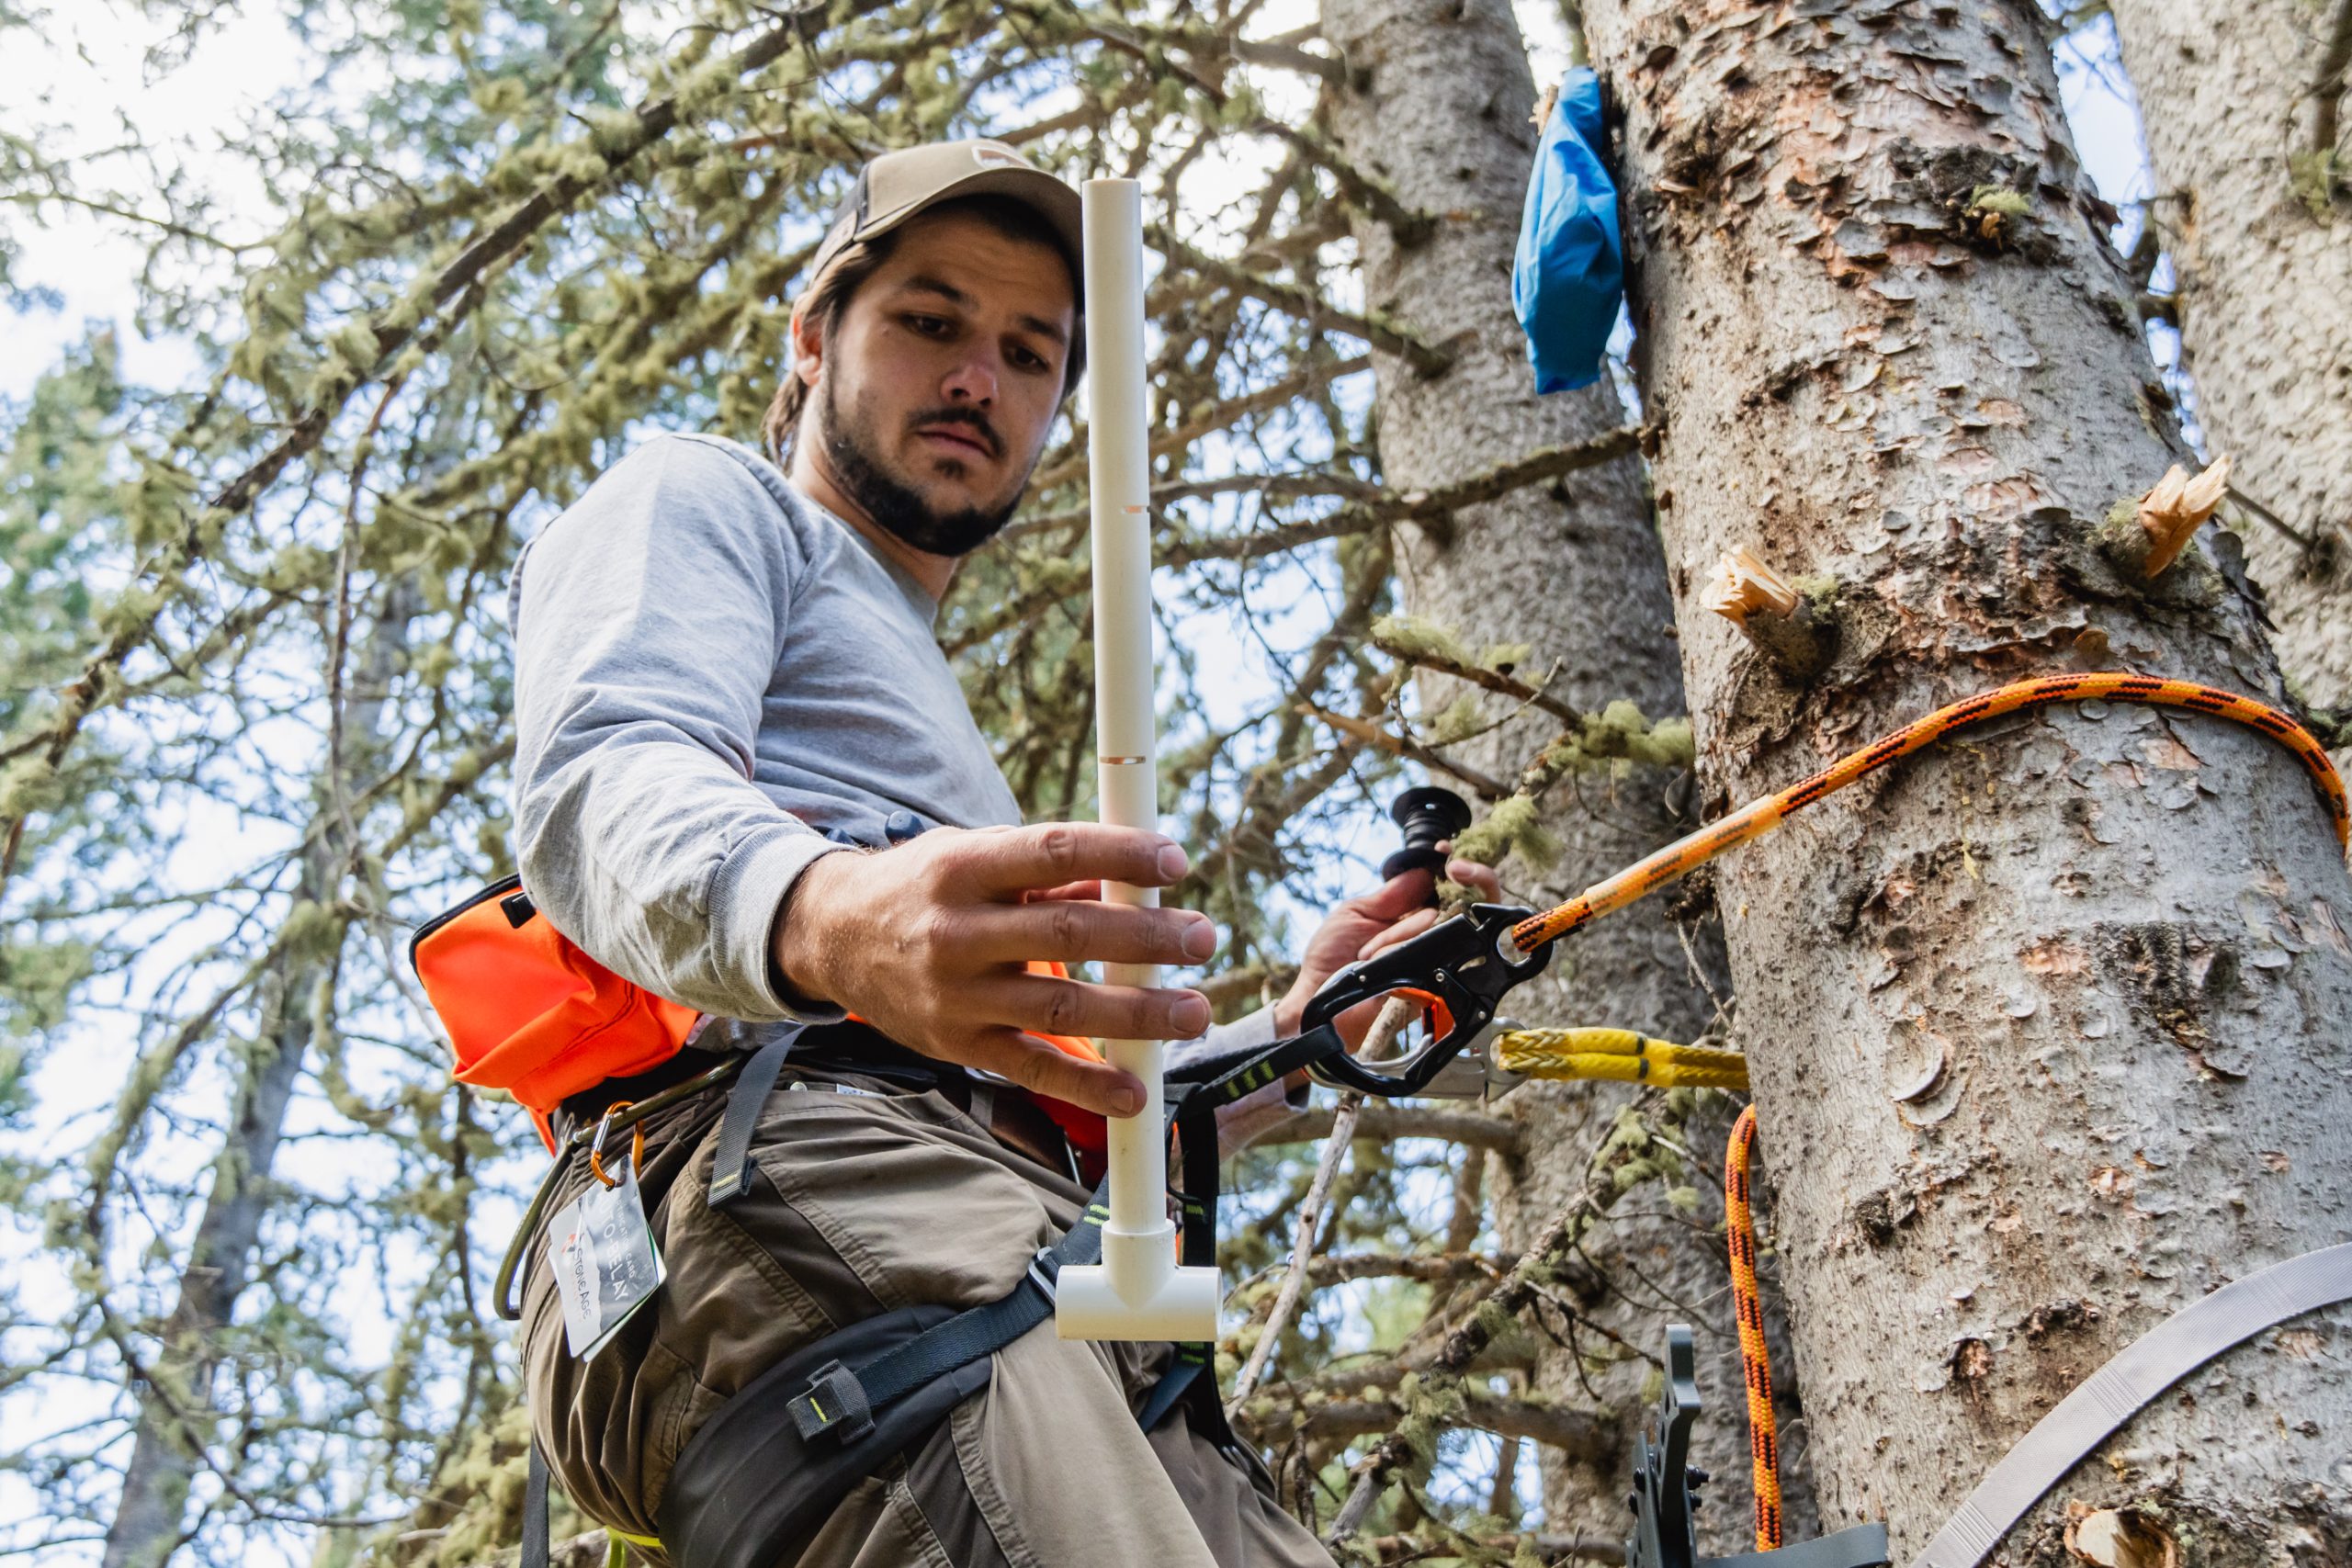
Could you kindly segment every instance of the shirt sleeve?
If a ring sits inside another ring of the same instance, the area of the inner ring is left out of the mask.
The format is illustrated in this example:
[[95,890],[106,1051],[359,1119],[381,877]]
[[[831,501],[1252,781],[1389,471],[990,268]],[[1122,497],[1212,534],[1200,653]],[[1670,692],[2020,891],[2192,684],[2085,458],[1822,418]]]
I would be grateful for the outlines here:
[[726,453],[681,438],[655,438],[613,467],[529,545],[514,593],[517,857],[525,886],[558,929],[613,971],[659,995],[717,1016],[752,1021],[834,1021],[840,1010],[797,1004],[783,993],[771,964],[776,911],[802,870],[836,846],[775,804],[752,781],[763,699],[788,630],[792,591],[807,563],[784,512],[756,478]]

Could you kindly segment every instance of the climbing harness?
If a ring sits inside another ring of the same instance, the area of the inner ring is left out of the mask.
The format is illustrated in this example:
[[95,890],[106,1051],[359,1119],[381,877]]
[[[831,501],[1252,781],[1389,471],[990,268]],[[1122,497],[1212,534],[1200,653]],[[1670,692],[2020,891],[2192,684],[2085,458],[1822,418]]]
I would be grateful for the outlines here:
[[[2344,787],[2324,750],[2294,719],[2259,702],[2191,682],[2103,672],[2026,681],[1940,709],[1791,787],[1746,806],[1546,911],[1483,903],[1335,975],[1307,1003],[1300,1034],[1170,1075],[1164,1111],[1182,1160],[1173,1201],[1182,1265],[1214,1265],[1218,1110],[1298,1069],[1332,1087],[1381,1096],[1490,1091],[1528,1077],[1612,1078],[1665,1087],[1746,1088],[1747,1062],[1740,1053],[1657,1042],[1621,1029],[1527,1030],[1497,1021],[1503,998],[1545,967],[1557,940],[1652,893],[1868,774],[1974,722],[2064,701],[2104,700],[2176,707],[2249,725],[2288,746],[2311,773],[2341,845],[2352,832]],[[986,1382],[989,1356],[1049,1317],[1059,1269],[1099,1257],[1103,1195],[1100,1189],[1081,1219],[1056,1247],[1041,1249],[1011,1295],[957,1314],[937,1307],[888,1314],[805,1347],[721,1407],[683,1453],[663,1507],[665,1548],[697,1564],[766,1562],[781,1531],[806,1528],[844,1489]],[[2352,1244],[2291,1260],[2220,1291],[2147,1335],[2067,1399],[1994,1471],[1916,1568],[1969,1568],[2086,1451],[2168,1383],[2263,1326],[2352,1294]],[[1756,1119],[1752,1106],[1740,1118],[1726,1163],[1726,1198],[1757,1482],[1758,1552],[1701,1562],[1692,1544],[1687,1433],[1699,1410],[1688,1327],[1669,1329],[1668,1386],[1657,1431],[1637,1444],[1632,1568],[1871,1568],[1888,1562],[1883,1525],[1862,1525],[1812,1541],[1782,1546],[1767,1362],[1754,1279],[1755,1242],[1747,1179]],[[732,1077],[708,1201],[725,1203],[745,1182],[751,1127],[792,1043],[784,1038],[572,1131],[558,1156]],[[1210,1346],[1184,1345],[1138,1416],[1148,1429],[1181,1404],[1221,1449],[1243,1457],[1216,1398]],[[1337,1021],[1352,1006],[1397,994],[1422,1003],[1425,1041],[1368,1062],[1351,1055]],[[509,1254],[495,1297],[506,1312],[516,1255]],[[545,1211],[545,1189],[526,1216],[517,1252]]]

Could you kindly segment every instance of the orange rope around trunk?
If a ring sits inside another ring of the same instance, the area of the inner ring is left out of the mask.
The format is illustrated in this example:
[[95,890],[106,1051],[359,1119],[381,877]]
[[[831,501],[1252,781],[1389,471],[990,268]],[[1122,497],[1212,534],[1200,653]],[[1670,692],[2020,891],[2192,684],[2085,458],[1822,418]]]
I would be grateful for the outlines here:
[[1770,1375],[1756,1271],[1756,1242],[1750,1196],[1750,1168],[1758,1118],[1752,1104],[1742,1111],[1730,1135],[1725,1162],[1725,1200],[1730,1263],[1746,1392],[1752,1461],[1756,1551],[1773,1551],[1782,1545],[1781,1503],[1778,1470],[1777,1439]]
[[1761,798],[1638,862],[1557,907],[1531,917],[1512,929],[1511,941],[1523,954],[1645,897],[1731,848],[1769,831],[1789,816],[1867,774],[1976,721],[2060,702],[2098,699],[2181,708],[2228,719],[2263,731],[2295,752],[2317,784],[2340,845],[2352,837],[2352,815],[2340,777],[2321,744],[2293,718],[2260,702],[2198,683],[2115,672],[2046,677],[2017,682],[1938,710],[1789,788]]
[[[1525,953],[1671,883],[1726,850],[1771,830],[1790,815],[1971,723],[2060,702],[2100,699],[2179,708],[2222,717],[2259,729],[2294,751],[2316,784],[2340,846],[2352,840],[2352,813],[2341,778],[2320,743],[2292,717],[2257,701],[2199,683],[2111,672],[2028,680],[1941,708],[1787,789],[1756,801],[1586,890],[1577,897],[1518,924],[1510,941]],[[1781,1504],[1770,1375],[1755,1269],[1756,1245],[1749,1177],[1758,1120],[1753,1104],[1742,1111],[1730,1135],[1725,1162],[1726,1228],[1749,1422],[1757,1551],[1771,1551],[1782,1546]]]

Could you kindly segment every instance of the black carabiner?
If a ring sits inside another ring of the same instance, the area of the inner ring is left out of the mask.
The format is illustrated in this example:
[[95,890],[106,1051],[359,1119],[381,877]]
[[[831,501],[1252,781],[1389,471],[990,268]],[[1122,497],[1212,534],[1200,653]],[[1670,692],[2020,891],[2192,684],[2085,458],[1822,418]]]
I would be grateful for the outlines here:
[[1436,1013],[1430,1042],[1383,1071],[1340,1051],[1307,1066],[1309,1075],[1329,1086],[1387,1097],[1420,1093],[1492,1019],[1507,992],[1545,968],[1552,952],[1549,943],[1523,956],[1510,941],[1510,930],[1532,913],[1520,907],[1480,904],[1393,948],[1339,971],[1307,1003],[1302,1020],[1302,1032],[1313,1032],[1358,1004],[1399,992],[1425,998]]

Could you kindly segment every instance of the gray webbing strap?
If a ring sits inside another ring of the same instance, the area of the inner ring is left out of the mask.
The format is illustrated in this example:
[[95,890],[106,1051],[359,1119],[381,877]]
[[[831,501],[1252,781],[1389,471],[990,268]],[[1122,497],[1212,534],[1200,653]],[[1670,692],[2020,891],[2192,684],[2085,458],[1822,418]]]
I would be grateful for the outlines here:
[[749,1189],[752,1170],[751,1144],[759,1115],[799,1032],[796,1030],[770,1041],[748,1059],[730,1089],[721,1119],[706,1203],[714,1210],[725,1207]]
[[2145,1333],[2074,1391],[1997,1463],[1914,1562],[1913,1568],[1975,1568],[2025,1514],[2080,1461],[2141,1408],[2198,1368],[2254,1335],[2316,1308],[2352,1298],[2352,1242],[2298,1256],[2219,1289]]
[[549,1522],[550,1468],[534,1435],[529,1447],[518,1568],[548,1568],[550,1558]]

